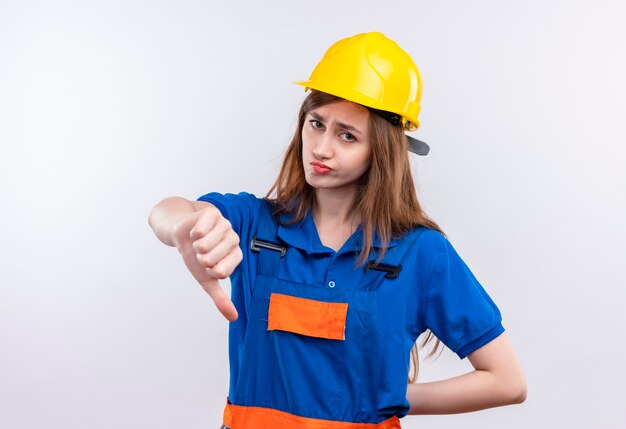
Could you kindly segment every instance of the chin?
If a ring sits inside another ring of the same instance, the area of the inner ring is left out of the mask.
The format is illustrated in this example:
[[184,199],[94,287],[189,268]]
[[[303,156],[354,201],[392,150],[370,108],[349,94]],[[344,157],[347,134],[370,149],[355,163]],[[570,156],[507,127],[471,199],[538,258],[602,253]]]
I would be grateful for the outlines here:
[[306,181],[306,183],[313,188],[318,189],[324,188],[326,187],[322,185],[318,182],[320,181],[313,180],[310,180],[307,176]]

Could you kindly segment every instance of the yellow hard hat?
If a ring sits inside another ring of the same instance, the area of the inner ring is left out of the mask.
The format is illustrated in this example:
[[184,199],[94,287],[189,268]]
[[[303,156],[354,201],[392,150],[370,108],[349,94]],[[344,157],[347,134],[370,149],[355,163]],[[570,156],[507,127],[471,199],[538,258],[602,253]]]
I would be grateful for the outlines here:
[[395,114],[397,121],[407,130],[412,131],[418,128],[422,85],[419,70],[409,55],[394,42],[379,32],[369,32],[342,39],[331,46],[313,71],[308,81],[295,82],[310,89],[318,90],[384,112]]

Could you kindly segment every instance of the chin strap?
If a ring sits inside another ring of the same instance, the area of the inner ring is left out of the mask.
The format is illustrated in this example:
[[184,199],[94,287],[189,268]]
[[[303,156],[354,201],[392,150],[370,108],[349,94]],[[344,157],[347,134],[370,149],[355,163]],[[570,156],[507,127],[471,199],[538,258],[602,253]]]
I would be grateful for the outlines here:
[[407,140],[409,148],[409,151],[417,154],[422,156],[426,156],[429,152],[430,148],[428,144],[420,140],[414,138],[410,136],[406,135]]

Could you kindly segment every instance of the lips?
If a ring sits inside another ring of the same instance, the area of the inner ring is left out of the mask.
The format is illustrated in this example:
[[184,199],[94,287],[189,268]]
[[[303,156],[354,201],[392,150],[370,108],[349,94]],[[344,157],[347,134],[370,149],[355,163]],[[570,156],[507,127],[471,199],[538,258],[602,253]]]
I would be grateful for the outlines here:
[[319,162],[315,161],[310,163],[311,164],[315,173],[320,174],[325,174],[331,171],[333,169]]

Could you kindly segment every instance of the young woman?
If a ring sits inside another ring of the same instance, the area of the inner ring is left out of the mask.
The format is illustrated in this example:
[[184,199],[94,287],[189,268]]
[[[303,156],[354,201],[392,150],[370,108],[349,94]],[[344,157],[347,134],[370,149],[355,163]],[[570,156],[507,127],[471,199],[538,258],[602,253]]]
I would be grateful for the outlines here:
[[[502,328],[500,312],[435,223],[420,208],[409,167],[408,151],[426,155],[429,146],[404,134],[417,128],[422,81],[413,60],[394,42],[379,33],[364,33],[339,41],[330,48],[307,82],[299,83],[311,91],[302,104],[297,127],[274,186],[263,200],[250,194],[207,194],[195,202],[176,197],[166,198],[153,209],[149,221],[160,241],[179,250],[187,267],[212,298],[219,311],[230,321],[229,346],[231,379],[223,424],[231,428],[400,428],[400,418],[408,414],[457,413],[522,402],[526,395],[525,377]],[[473,372],[445,380],[427,383],[408,383],[412,350],[419,335],[426,331],[474,366]],[[231,300],[226,296],[217,281],[231,276]]]

